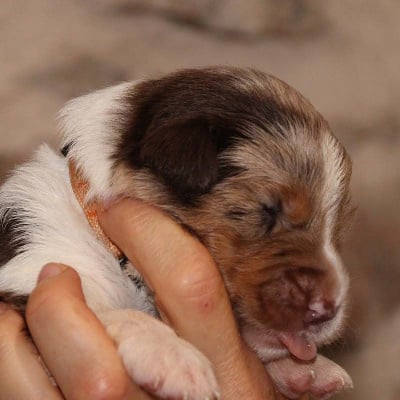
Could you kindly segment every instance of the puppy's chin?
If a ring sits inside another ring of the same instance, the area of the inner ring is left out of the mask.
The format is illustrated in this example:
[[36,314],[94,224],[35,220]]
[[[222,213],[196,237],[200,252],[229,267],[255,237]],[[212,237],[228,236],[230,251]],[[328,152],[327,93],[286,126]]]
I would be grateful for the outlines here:
[[278,359],[283,358],[289,355],[288,349],[283,345],[279,339],[276,331],[268,330],[263,330],[249,325],[245,325],[241,327],[241,334],[243,338],[248,345],[257,355],[261,361],[266,362]]

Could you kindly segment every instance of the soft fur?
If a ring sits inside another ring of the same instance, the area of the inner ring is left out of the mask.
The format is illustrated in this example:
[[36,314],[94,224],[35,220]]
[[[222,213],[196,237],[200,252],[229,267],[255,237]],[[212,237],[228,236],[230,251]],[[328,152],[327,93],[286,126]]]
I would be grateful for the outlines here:
[[[306,364],[287,358],[288,352],[307,359],[306,348],[328,344],[337,337],[343,324],[349,282],[337,250],[350,213],[349,186],[351,163],[342,145],[332,134],[326,121],[300,94],[278,79],[254,70],[217,67],[181,71],[156,79],[127,83],[95,92],[68,102],[60,115],[64,146],[68,147],[67,159],[43,145],[32,161],[15,170],[0,191],[1,242],[0,259],[0,298],[23,309],[24,299],[33,289],[40,269],[48,262],[60,262],[73,266],[80,274],[86,299],[116,341],[127,368],[136,381],[161,397],[204,399],[217,395],[217,385],[207,360],[195,349],[181,340],[166,326],[138,311],[157,315],[150,295],[131,263],[124,270],[93,233],[71,189],[67,162],[72,159],[91,185],[86,200],[108,200],[118,196],[132,196],[162,208],[201,240],[208,248],[221,270],[244,338],[266,364],[282,392],[293,398],[308,390],[320,399],[351,385],[351,380],[341,368],[320,356]],[[171,377],[167,366],[174,363],[161,341],[168,341],[181,352],[177,377]],[[129,346],[133,340],[143,346]]]

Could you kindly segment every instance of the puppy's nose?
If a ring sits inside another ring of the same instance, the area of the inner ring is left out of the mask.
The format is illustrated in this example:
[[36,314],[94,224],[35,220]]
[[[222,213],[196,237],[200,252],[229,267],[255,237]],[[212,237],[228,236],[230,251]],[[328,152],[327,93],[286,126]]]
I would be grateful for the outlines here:
[[308,325],[312,325],[317,324],[328,321],[334,318],[338,312],[338,308],[333,302],[323,299],[314,301],[309,304],[308,309],[305,315],[304,319],[304,323]]

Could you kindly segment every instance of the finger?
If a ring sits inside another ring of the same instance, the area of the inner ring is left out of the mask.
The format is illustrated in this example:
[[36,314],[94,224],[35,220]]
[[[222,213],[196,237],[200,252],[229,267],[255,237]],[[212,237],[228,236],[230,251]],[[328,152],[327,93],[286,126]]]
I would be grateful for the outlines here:
[[[230,308],[222,281],[215,265],[205,248],[194,238],[182,230],[180,226],[172,221],[161,212],[156,209],[135,201],[124,200],[100,217],[103,228],[111,238],[124,252],[142,274],[149,285],[154,291],[162,310],[178,332],[183,336],[195,341],[197,336],[208,345],[212,337],[209,327],[225,327],[233,324]],[[199,333],[198,326],[200,321],[204,328]],[[219,315],[224,315],[222,321]]]
[[31,400],[40,400],[44,399],[53,400],[61,400],[62,396],[58,389],[52,384],[40,361],[38,354],[33,344],[24,331],[25,324],[22,317],[8,306],[0,302],[0,400],[20,399]]
[[[134,200],[123,200],[108,210],[100,214],[100,223],[113,242],[117,244],[142,274],[155,293],[158,306],[180,336],[188,340],[208,356],[215,366],[222,387],[228,388],[233,379],[236,379],[235,391],[243,390],[243,399],[250,393],[254,393],[254,388],[249,389],[248,384],[254,381],[254,374],[259,374],[259,382],[266,381],[264,368],[256,358],[242,343],[237,330],[230,303],[217,267],[208,252],[202,244],[159,210]],[[268,388],[263,386],[263,399],[272,397],[264,397]],[[229,393],[223,392],[223,398],[231,398]]]
[[57,264],[48,264],[41,273],[41,281],[29,298],[26,315],[28,325],[33,339],[47,366],[67,399],[83,399],[87,400],[108,398],[117,399],[151,399],[132,384],[123,366],[114,344],[95,315],[86,305],[83,295],[78,274],[71,268]]

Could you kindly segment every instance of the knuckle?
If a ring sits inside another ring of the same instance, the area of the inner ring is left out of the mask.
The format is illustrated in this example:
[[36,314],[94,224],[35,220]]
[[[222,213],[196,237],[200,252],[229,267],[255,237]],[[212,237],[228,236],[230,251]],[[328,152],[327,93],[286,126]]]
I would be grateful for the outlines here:
[[153,216],[154,210],[148,206],[144,204],[140,204],[136,206],[135,213],[130,213],[123,216],[124,224],[128,228],[130,233],[134,234],[136,236],[140,235],[150,227],[155,228],[154,220]]
[[6,337],[0,336],[0,360],[6,360],[8,357],[11,351],[13,346],[13,342],[10,341],[8,337]]
[[59,294],[51,290],[47,287],[39,288],[33,292],[29,298],[27,305],[25,317],[28,325],[32,322],[39,318],[44,313],[51,315],[53,311],[59,309],[60,298]]
[[21,315],[15,311],[11,309],[9,309],[1,316],[0,321],[0,359],[3,360],[14,350],[16,341],[23,331],[24,327],[24,321]]
[[97,374],[96,376],[92,375],[85,380],[84,386],[85,398],[88,400],[121,400],[126,399],[129,392],[130,383],[126,376],[111,374],[103,372],[104,373]]
[[40,283],[34,290],[29,297],[26,308],[26,319],[28,324],[44,313],[47,313],[52,315],[63,306],[74,298],[79,298],[76,288],[80,288],[80,277],[77,272],[70,268],[64,275],[63,280],[56,282],[53,281]]
[[209,268],[209,265],[205,265],[204,260],[200,258],[192,261],[190,268],[185,268],[173,281],[171,285],[174,296],[178,297],[195,305],[204,306],[205,303],[211,304],[219,298],[224,287],[222,282],[222,278],[216,268]]

